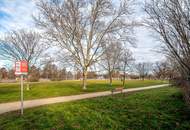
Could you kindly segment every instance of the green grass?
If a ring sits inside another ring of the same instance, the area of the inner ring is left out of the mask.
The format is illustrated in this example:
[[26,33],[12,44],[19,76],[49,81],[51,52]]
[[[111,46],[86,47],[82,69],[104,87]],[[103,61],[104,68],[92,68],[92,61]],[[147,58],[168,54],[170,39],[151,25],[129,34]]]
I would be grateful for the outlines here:
[[[31,90],[27,91],[25,88],[24,93],[24,98],[25,100],[34,99],[51,97],[62,96],[72,95],[77,94],[81,94],[89,92],[93,92],[109,90],[112,88],[108,85],[108,81],[104,80],[89,80],[88,83],[87,90],[82,90],[81,83],[81,81],[69,81],[51,82],[35,83],[31,83]],[[0,86],[0,103],[14,101],[18,101],[20,97],[20,85],[17,83],[6,83],[8,84],[1,83]],[[130,88],[147,86],[166,83],[164,81],[154,80],[147,80],[143,81],[139,80],[129,80],[131,81],[126,81],[126,88]],[[113,83],[113,87],[120,86],[122,85],[121,81],[114,81]],[[26,85],[25,83],[25,87],[26,89]]]
[[87,130],[146,130],[190,130],[190,112],[184,102],[180,93],[179,89],[170,87],[165,87],[167,88],[162,88],[151,90],[142,91],[127,95],[125,94],[120,94],[113,96],[103,97],[72,102],[59,104],[50,105],[36,108],[30,109],[25,110],[24,116],[20,117],[18,112],[13,112],[5,114],[0,117],[0,129],[7,130],[30,130],[28,129],[36,130],[45,129],[49,130],[60,129],[72,130],[76,129]]

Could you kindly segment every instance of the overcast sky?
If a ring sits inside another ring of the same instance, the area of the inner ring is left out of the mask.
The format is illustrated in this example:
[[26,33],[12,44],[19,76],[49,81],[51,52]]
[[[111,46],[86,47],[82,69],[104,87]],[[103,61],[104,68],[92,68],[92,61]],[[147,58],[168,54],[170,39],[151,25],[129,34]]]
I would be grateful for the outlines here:
[[[0,0],[0,35],[12,29],[27,28],[34,28],[34,24],[33,20],[31,16],[36,14],[37,10],[35,6],[34,0]],[[135,29],[137,41],[137,48],[131,48],[135,57],[137,62],[147,61],[152,62],[158,61],[163,59],[163,55],[156,53],[155,50],[158,50],[159,42],[156,42],[156,40],[152,38],[151,33],[147,28],[141,27],[139,27]],[[137,7],[135,7],[136,13],[136,15],[135,15],[138,20],[142,20],[145,14],[141,8],[142,4],[141,2]],[[0,61],[0,66],[1,66],[6,63]],[[138,0],[142,2],[144,0]]]

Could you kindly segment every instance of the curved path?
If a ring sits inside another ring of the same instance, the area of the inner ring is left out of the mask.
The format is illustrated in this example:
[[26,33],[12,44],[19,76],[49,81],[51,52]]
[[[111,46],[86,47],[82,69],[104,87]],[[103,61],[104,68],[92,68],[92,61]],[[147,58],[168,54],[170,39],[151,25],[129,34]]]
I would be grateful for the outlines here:
[[[103,96],[107,96],[112,94],[111,91],[106,91],[102,92],[98,92],[83,94],[78,95],[66,96],[50,98],[41,99],[31,100],[24,101],[24,108],[30,108],[44,105],[57,103],[73,101],[78,100],[91,98]],[[12,102],[8,103],[1,103],[0,106],[0,114],[12,111],[15,111],[20,109],[20,102]],[[123,93],[133,92],[143,90],[158,88],[165,87],[169,85],[170,84],[164,84],[162,85],[156,85],[147,87],[133,88],[125,89],[124,88]],[[113,94],[117,94],[121,92],[116,92]]]

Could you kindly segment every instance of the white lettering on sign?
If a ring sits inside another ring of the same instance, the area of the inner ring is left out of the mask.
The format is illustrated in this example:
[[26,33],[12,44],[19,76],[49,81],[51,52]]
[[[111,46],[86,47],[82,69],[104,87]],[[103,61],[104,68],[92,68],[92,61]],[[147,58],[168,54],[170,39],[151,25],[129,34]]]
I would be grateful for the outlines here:
[[28,72],[28,63],[25,61],[19,61],[15,63],[15,75],[26,75]]

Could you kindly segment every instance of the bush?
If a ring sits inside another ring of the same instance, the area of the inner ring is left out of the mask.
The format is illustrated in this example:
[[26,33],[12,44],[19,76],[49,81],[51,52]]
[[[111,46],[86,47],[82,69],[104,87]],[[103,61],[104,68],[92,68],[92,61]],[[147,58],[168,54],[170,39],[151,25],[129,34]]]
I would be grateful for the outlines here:
[[190,81],[189,80],[179,79],[181,78],[177,78],[172,80],[171,79],[170,84],[177,86],[180,86],[182,89],[182,91],[184,99],[189,107],[190,109]]
[[183,94],[184,96],[184,98],[189,107],[190,107],[190,81],[183,81],[181,85]]

